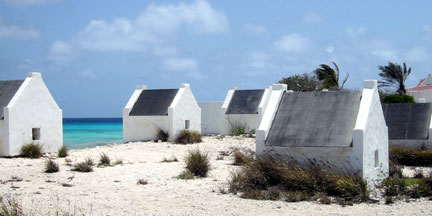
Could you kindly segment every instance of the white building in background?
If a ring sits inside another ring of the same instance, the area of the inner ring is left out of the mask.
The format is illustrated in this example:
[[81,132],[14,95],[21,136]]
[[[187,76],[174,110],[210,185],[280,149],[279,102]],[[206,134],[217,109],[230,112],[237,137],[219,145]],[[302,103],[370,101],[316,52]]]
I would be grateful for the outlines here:
[[220,134],[221,132],[221,114],[223,102],[221,101],[213,101],[211,102],[198,102],[199,105],[201,109],[201,127],[202,133],[203,135],[214,134]]
[[366,80],[363,91],[293,92],[280,88],[273,89],[267,107],[260,125],[256,132],[256,151],[258,157],[268,155],[287,160],[294,160],[302,164],[312,164],[329,169],[356,174],[366,180],[371,186],[375,185],[388,175],[389,170],[388,151],[388,131],[384,117],[377,89],[377,80]]
[[181,84],[181,88],[177,89],[146,89],[146,86],[138,86],[130,98],[126,106],[123,110],[123,140],[126,142],[136,141],[157,140],[157,133],[159,129],[169,133],[169,141],[173,141],[177,133],[185,129],[196,131],[201,133],[201,110],[190,88],[190,84]]
[[420,80],[420,81],[415,87],[407,89],[407,94],[412,96],[414,97],[416,102],[419,103],[432,103],[432,74],[428,74],[427,78],[423,79]]
[[0,81],[0,156],[15,156],[20,154],[21,146],[32,143],[41,145],[44,152],[56,152],[63,144],[62,111],[56,103],[42,79],[40,73],[32,72],[27,74],[26,80],[12,80]]
[[221,107],[221,124],[220,133],[223,135],[228,135],[233,134],[232,128],[244,128],[244,133],[255,133],[255,131],[258,127],[261,121],[264,112],[265,112],[269,99],[269,97],[272,91],[272,87],[271,86],[265,89],[239,90],[235,88],[230,88]]

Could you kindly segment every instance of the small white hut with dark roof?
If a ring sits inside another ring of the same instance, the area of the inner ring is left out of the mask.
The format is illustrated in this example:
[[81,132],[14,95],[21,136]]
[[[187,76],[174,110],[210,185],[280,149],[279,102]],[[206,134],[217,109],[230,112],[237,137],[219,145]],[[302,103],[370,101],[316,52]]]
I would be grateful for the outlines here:
[[169,133],[169,141],[173,141],[176,135],[183,130],[192,130],[201,133],[201,110],[190,88],[190,84],[182,84],[180,89],[146,89],[146,86],[138,86],[130,98],[126,106],[123,110],[123,139],[125,142],[138,141],[157,140],[157,133],[159,129]]
[[41,145],[44,152],[56,152],[63,144],[62,111],[56,103],[42,79],[40,73],[33,72],[27,74],[26,80],[10,80],[0,81],[0,156],[14,156],[19,155],[22,146],[31,143]]

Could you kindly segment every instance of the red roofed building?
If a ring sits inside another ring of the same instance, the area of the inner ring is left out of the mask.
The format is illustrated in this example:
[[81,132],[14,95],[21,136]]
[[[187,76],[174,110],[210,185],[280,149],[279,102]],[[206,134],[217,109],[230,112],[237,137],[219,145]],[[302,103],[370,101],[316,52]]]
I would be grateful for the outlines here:
[[416,102],[421,102],[432,103],[432,74],[429,74],[426,79],[421,79],[420,81],[415,87],[407,89],[407,93],[415,98]]

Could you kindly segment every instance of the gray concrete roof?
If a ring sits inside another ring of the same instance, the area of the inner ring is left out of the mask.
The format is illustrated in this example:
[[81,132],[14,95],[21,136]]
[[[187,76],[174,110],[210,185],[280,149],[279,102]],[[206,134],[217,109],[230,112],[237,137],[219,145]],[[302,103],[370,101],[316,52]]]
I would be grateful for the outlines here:
[[3,119],[4,119],[4,117],[3,108],[6,107],[24,81],[25,80],[3,80],[5,81],[0,81],[0,118]]
[[352,135],[359,109],[362,91],[339,91],[337,92],[302,92],[284,93],[268,135],[266,145],[271,146],[294,147],[348,147],[352,146]]
[[389,133],[389,140],[404,139],[415,140],[424,139],[428,139],[429,133],[428,131],[430,123],[432,111],[432,104],[428,103],[418,103],[414,104],[383,104],[382,106],[385,118]]
[[149,90],[143,90],[133,107],[128,116],[153,116],[168,115],[168,108],[171,104],[177,93],[179,89],[153,89]]
[[264,89],[259,89],[257,90],[235,90],[227,109],[226,114],[257,114],[259,105],[260,102],[264,93]]

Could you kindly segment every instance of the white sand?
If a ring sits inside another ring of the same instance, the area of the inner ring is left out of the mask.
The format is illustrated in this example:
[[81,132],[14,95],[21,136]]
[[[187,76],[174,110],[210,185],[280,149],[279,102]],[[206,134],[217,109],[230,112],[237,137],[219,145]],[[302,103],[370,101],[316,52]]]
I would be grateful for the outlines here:
[[[216,160],[219,151],[232,152],[234,148],[254,150],[254,139],[248,138],[226,138],[219,140],[214,137],[205,137],[202,144],[182,145],[163,143],[144,142],[114,145],[82,150],[70,151],[70,158],[74,163],[82,161],[87,157],[91,157],[97,163],[100,153],[104,152],[114,160],[123,159],[123,165],[101,168],[94,168],[94,172],[88,173],[71,172],[71,167],[67,166],[64,158],[54,159],[60,166],[60,173],[47,174],[43,172],[46,159],[0,158],[0,181],[10,180],[13,175],[23,179],[22,181],[0,184],[0,194],[12,196],[24,206],[27,212],[36,215],[52,215],[57,212],[81,215],[230,215],[431,215],[432,201],[421,199],[410,202],[399,201],[391,205],[384,205],[382,200],[380,204],[355,204],[354,206],[342,207],[336,204],[324,205],[313,202],[306,202],[290,203],[282,201],[261,201],[242,199],[235,195],[219,193],[219,187],[225,187],[231,172],[239,168],[232,165],[232,157],[226,157],[222,160]],[[188,151],[197,148],[207,151],[211,158],[212,169],[207,178],[188,180],[181,180],[173,178],[184,170],[184,157]],[[177,157],[180,162],[166,163],[159,162],[165,157],[169,158],[173,156]],[[148,179],[148,185],[137,185],[138,179]],[[62,183],[72,184],[72,187],[63,187]]]

